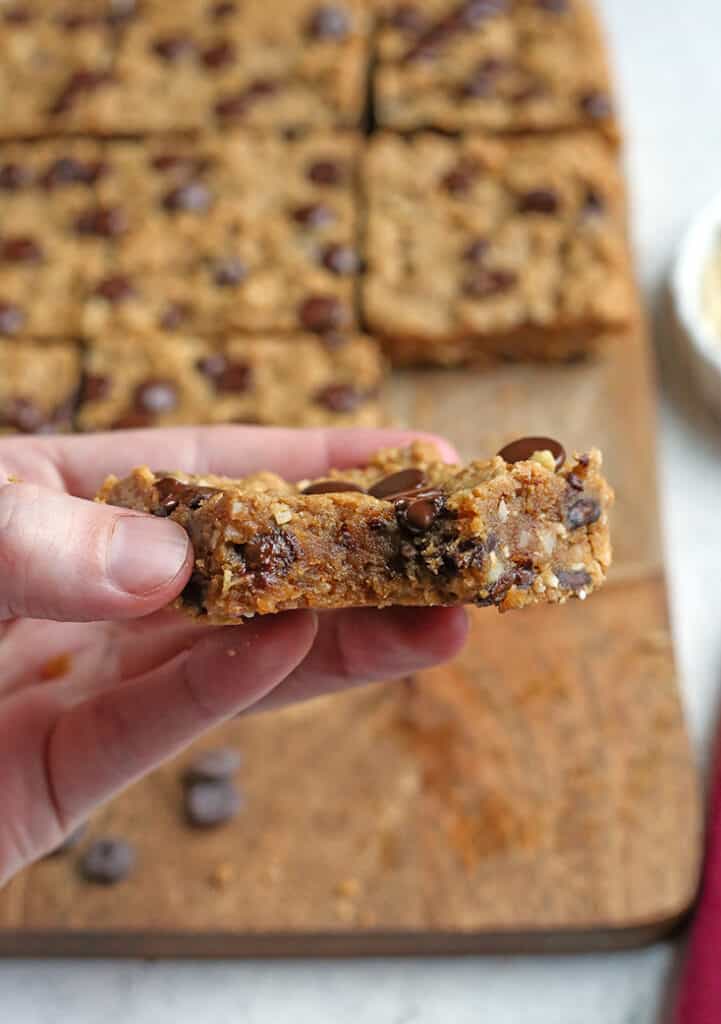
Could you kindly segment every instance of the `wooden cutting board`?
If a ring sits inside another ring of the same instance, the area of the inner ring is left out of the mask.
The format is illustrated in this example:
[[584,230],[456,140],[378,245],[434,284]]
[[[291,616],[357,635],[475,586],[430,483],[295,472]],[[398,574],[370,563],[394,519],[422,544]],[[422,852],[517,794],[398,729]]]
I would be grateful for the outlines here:
[[683,918],[693,898],[698,878],[701,820],[697,783],[679,700],[668,620],[657,516],[653,388],[642,330],[593,364],[552,367],[505,366],[485,373],[417,372],[396,377],[393,397],[398,420],[451,436],[465,456],[485,455],[523,433],[558,436],[570,450],[601,446],[618,496],[614,520],[616,561],[608,586],[588,601],[500,616],[492,609],[474,610],[471,642],[453,665],[404,680],[229,724],[203,744],[232,743],[243,752],[242,782],[248,807],[233,825],[208,835],[187,831],[180,814],[179,764],[171,765],[137,786],[96,816],[91,835],[120,834],[137,844],[141,861],[134,877],[115,889],[91,887],[76,878],[73,855],[36,864],[0,893],[0,952],[4,954],[158,956],[355,955],[365,954],[595,950],[635,946],[666,935]]

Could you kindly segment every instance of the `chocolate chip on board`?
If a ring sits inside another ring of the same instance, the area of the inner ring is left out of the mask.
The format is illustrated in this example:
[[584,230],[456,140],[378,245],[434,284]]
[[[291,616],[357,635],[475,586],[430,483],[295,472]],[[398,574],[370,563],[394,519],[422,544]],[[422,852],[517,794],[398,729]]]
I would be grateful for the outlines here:
[[113,885],[125,880],[132,872],[135,867],[137,859],[134,847],[123,839],[110,837],[106,837],[98,840],[91,844],[81,859],[79,865],[80,873],[85,880],[96,884]]
[[216,779],[192,782],[186,786],[184,794],[184,807],[186,820],[192,828],[213,828],[227,823],[236,816],[242,805],[241,795],[229,777]]
[[224,747],[206,750],[195,756],[187,766],[181,778],[186,785],[198,782],[211,782],[224,780],[232,778],[238,771],[241,765],[241,757],[237,750],[229,747]]

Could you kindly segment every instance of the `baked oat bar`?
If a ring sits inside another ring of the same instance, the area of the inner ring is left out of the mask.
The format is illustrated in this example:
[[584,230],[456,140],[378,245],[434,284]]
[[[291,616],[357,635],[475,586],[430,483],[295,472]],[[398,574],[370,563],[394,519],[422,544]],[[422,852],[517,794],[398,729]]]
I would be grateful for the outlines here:
[[70,342],[50,342],[41,344],[25,341],[0,340],[0,433],[51,433],[69,431],[72,426],[72,417],[80,386],[80,359],[77,346]]
[[604,43],[589,0],[425,0],[413,2],[381,0],[377,64],[375,79],[376,114],[380,125],[397,129],[435,128],[450,131],[474,129],[505,132],[592,128],[616,139],[618,131],[612,100]]
[[488,357],[567,359],[592,352],[608,334],[625,330],[633,321],[635,306],[625,225],[624,190],[615,157],[607,143],[589,132],[572,135],[502,141],[474,135],[455,139],[425,133],[410,139],[384,134],[371,141],[365,160],[364,181],[368,204],[366,231],[367,272],[363,290],[364,316],[371,329],[386,339],[392,360],[398,363],[455,364]]
[[607,516],[613,494],[601,474],[601,454],[595,450],[568,460],[557,441],[532,437],[509,445],[496,458],[463,466],[443,464],[433,445],[416,443],[407,449],[380,451],[365,468],[331,471],[324,479],[291,483],[269,472],[239,480],[137,469],[128,479],[108,478],[98,496],[103,502],[172,518],[186,529],[195,548],[195,570],[178,605],[207,622],[230,623],[249,616],[299,608],[327,609],[358,606],[479,604],[506,610],[543,602],[561,603],[572,597],[584,598],[603,583],[611,558]]
[[382,419],[380,394],[385,368],[376,342],[361,336],[340,337],[328,344],[314,335],[234,337],[221,341],[158,334],[151,336],[118,335],[96,340],[87,346],[84,359],[85,375],[77,423],[82,431],[183,424],[242,423],[294,426],[378,426]]

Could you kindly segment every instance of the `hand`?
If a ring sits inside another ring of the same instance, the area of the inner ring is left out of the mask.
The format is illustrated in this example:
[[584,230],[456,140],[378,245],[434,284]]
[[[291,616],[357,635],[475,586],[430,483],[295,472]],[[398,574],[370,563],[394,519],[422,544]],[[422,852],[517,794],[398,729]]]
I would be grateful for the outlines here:
[[322,475],[331,466],[360,464],[377,448],[406,443],[411,434],[385,431],[297,431],[226,427],[125,433],[63,438],[7,438],[0,440],[0,866],[0,884],[20,868],[53,848],[98,804],[182,749],[205,730],[247,709],[273,707],[364,682],[401,676],[452,656],[465,638],[466,620],[462,609],[358,609],[318,615],[305,610],[257,618],[237,627],[204,627],[165,607],[181,592],[191,572],[192,553],[186,533],[174,522],[89,502],[107,473],[125,474],[136,464],[239,476],[267,467],[295,479]]

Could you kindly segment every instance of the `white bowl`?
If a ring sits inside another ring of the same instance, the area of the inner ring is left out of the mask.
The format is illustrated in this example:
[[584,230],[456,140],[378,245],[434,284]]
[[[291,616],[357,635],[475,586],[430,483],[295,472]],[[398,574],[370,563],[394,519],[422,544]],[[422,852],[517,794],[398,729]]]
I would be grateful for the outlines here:
[[708,405],[721,416],[721,334],[717,334],[702,309],[703,279],[711,257],[721,258],[721,194],[718,194],[691,223],[683,236],[671,274],[670,289],[678,325],[697,387]]

